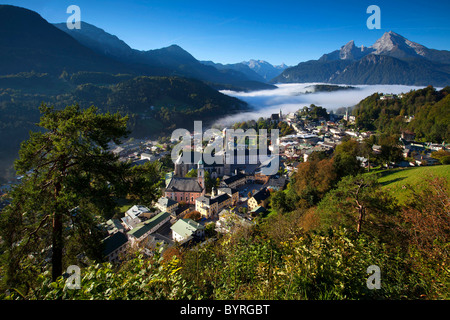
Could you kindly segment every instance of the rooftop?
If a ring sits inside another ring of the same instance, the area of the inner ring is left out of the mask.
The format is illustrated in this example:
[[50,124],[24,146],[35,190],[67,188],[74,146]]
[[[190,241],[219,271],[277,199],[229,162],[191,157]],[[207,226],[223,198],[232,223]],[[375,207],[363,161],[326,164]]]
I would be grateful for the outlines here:
[[103,253],[106,257],[107,256],[119,248],[127,242],[128,240],[127,236],[123,233],[121,232],[117,232],[110,236],[109,236],[103,240],[102,241],[103,245],[104,245]]
[[136,217],[137,217],[143,213],[148,212],[150,212],[150,209],[145,206],[141,205],[133,205],[130,209],[126,211],[126,215],[127,215],[134,219]]
[[166,212],[161,212],[152,218],[146,221],[139,224],[133,229],[129,231],[128,230],[128,234],[134,236],[135,238],[139,238],[154,228],[154,227],[167,218],[170,217],[170,214]]
[[162,197],[158,199],[158,204],[166,208],[171,206],[177,204],[177,202],[169,198],[165,197]]
[[258,191],[258,192],[254,194],[252,198],[254,198],[259,204],[259,202],[267,199],[270,195],[270,193],[268,189],[266,188],[262,188],[262,189]]
[[200,230],[204,229],[204,226],[196,222],[191,219],[179,219],[176,223],[171,226],[172,231],[176,232],[178,234],[184,238],[191,236],[192,234],[198,230]]
[[197,180],[197,178],[188,178],[176,177],[172,177],[166,189],[167,192],[193,192],[200,193],[204,190],[203,189],[200,185]]

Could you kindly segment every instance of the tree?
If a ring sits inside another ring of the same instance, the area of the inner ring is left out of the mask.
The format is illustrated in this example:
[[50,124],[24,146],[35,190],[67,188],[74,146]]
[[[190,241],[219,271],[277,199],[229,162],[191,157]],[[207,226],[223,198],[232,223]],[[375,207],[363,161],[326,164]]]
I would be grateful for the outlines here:
[[295,181],[292,186],[300,199],[304,199],[311,205],[316,204],[334,186],[337,180],[337,175],[333,163],[333,159],[314,159],[316,160],[300,163],[295,174]]
[[397,139],[393,136],[385,136],[387,137],[382,137],[380,140],[380,144],[381,148],[380,153],[377,157],[384,163],[385,163],[387,168],[389,168],[389,164],[397,162],[403,160],[403,155],[402,150]]
[[200,212],[195,210],[193,211],[192,211],[188,213],[184,216],[184,219],[191,219],[195,221],[197,221],[201,219],[201,217],[202,217]]
[[361,162],[357,158],[360,146],[358,142],[354,139],[350,139],[343,142],[336,147],[333,157],[335,171],[339,178],[349,175],[355,175],[362,172]]
[[424,178],[421,184],[413,187],[409,187],[412,192],[409,202],[402,209],[401,222],[400,226],[405,235],[409,254],[412,258],[411,264],[421,276],[423,282],[427,288],[426,296],[431,299],[437,299],[437,297],[449,298],[448,283],[450,283],[450,275],[448,271],[448,263],[450,260],[450,254],[448,248],[450,241],[450,195],[448,187],[448,180],[443,177],[436,177],[430,176]]
[[194,178],[195,178],[199,175],[198,174],[196,169],[191,169],[190,171],[186,173],[185,177]]
[[440,163],[444,165],[446,164],[450,164],[450,151],[448,151],[446,150],[442,149],[434,152],[432,152],[431,157],[440,161]]
[[[330,191],[319,204],[318,209],[321,214],[325,226],[340,225],[349,228],[354,228],[359,235],[365,228],[368,233],[379,235],[386,231],[390,221],[387,217],[394,214],[397,209],[396,203],[392,196],[382,190],[376,176],[362,175],[344,177],[337,185],[336,188]],[[367,227],[363,228],[364,224]]]
[[279,213],[282,214],[293,211],[297,208],[297,203],[299,199],[297,195],[294,190],[287,189],[286,192],[282,190],[277,191],[272,194],[270,198],[270,203],[271,207]]
[[127,118],[117,114],[100,114],[94,106],[83,110],[77,105],[69,106],[62,110],[58,110],[42,105],[40,111],[42,115],[39,124],[41,131],[30,133],[30,138],[21,144],[19,158],[15,162],[15,167],[18,173],[24,175],[21,183],[11,193],[13,202],[2,216],[2,236],[7,246],[9,276],[12,281],[18,280],[23,270],[38,272],[44,264],[50,247],[52,276],[53,281],[63,273],[63,258],[68,254],[64,249],[72,231],[84,232],[83,237],[91,238],[96,229],[96,216],[112,216],[116,205],[115,199],[125,197],[136,181],[130,173],[130,164],[119,161],[117,156],[110,152],[108,145],[111,141],[120,145],[120,139],[127,135]]

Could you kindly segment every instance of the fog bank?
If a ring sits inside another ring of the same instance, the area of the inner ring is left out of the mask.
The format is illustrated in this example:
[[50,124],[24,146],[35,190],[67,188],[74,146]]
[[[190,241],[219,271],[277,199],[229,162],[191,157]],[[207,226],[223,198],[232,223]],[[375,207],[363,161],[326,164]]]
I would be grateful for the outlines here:
[[351,85],[356,89],[343,90],[328,92],[321,92],[305,93],[313,90],[312,85],[322,83],[297,83],[293,84],[277,84],[278,89],[247,92],[238,92],[227,90],[220,91],[227,95],[238,98],[248,103],[253,110],[249,112],[244,112],[236,115],[228,116],[218,120],[216,124],[227,125],[237,122],[251,120],[256,120],[260,117],[270,117],[271,114],[277,113],[281,110],[283,114],[294,112],[303,107],[312,104],[324,107],[329,111],[334,110],[340,107],[348,107],[356,105],[360,101],[376,92],[388,94],[389,93],[397,94],[404,93],[414,90],[424,88],[419,86],[393,85]]

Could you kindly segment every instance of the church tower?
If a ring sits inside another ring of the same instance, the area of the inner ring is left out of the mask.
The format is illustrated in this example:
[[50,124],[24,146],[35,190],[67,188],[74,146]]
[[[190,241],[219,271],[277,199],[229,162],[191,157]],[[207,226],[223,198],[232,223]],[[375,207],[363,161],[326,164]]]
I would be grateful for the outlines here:
[[203,161],[201,160],[200,159],[197,165],[197,177],[199,185],[202,187],[203,191],[203,194],[205,191],[205,187],[204,174],[204,170]]

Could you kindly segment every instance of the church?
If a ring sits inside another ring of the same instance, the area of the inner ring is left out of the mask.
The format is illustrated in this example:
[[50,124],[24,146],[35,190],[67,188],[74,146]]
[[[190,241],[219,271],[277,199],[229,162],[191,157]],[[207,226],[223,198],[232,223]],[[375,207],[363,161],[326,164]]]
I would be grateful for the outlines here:
[[202,159],[197,164],[197,177],[192,178],[173,176],[167,186],[165,192],[165,197],[166,197],[175,201],[178,202],[184,201],[188,204],[194,205],[197,198],[205,195],[205,186],[204,173],[205,171]]

